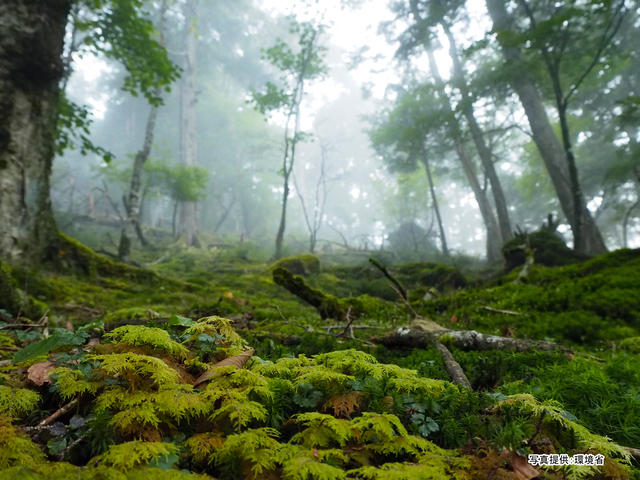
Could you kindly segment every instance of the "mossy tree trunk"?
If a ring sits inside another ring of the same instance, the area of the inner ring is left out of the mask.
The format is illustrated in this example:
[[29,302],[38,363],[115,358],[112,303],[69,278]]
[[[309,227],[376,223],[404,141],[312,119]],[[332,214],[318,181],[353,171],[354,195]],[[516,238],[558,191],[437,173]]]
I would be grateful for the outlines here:
[[0,7],[0,257],[11,263],[37,263],[50,254],[58,236],[51,205],[49,180],[54,152],[56,125],[60,91],[59,84],[65,71],[62,59],[65,31],[71,0],[2,0]]

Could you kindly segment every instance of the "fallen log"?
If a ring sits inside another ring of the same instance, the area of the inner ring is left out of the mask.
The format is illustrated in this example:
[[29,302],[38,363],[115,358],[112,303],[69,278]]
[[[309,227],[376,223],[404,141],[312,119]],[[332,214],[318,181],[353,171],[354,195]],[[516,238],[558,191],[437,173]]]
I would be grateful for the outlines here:
[[399,327],[391,333],[371,338],[374,343],[383,345],[389,348],[425,348],[433,345],[437,341],[445,343],[451,342],[455,346],[464,350],[476,350],[480,351],[495,350],[511,350],[517,352],[546,351],[568,354],[574,354],[573,350],[552,342],[521,339],[484,334],[471,330],[462,331],[458,330],[426,331],[412,330],[406,327]]

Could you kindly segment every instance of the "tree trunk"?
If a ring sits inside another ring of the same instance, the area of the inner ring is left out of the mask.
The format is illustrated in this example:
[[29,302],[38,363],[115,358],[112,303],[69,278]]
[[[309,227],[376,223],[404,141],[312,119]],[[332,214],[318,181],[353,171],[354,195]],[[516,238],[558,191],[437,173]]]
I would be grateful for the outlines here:
[[455,115],[445,91],[444,84],[437,65],[434,54],[429,45],[425,45],[429,60],[430,69],[435,81],[438,92],[442,99],[443,109],[448,119],[449,134],[454,143],[457,154],[480,209],[487,231],[487,260],[494,261],[501,259],[501,248],[504,243],[491,206],[483,189],[478,179],[474,163],[465,146],[464,141],[458,120]]
[[[197,102],[196,79],[197,45],[195,22],[197,18],[197,12],[198,0],[188,0],[185,6],[186,25],[185,30],[185,59],[182,76],[181,105],[181,153],[180,157],[182,164],[189,166],[197,166],[197,129],[196,106]],[[198,230],[197,213],[197,202],[181,202],[179,213],[179,224],[178,229],[179,235],[185,235],[188,246],[200,246],[197,234]]]
[[[572,175],[565,151],[550,123],[539,92],[523,61],[520,51],[515,47],[510,45],[500,33],[509,30],[511,25],[504,2],[500,0],[486,0],[488,10],[494,25],[494,30],[498,31],[498,40],[501,45],[504,59],[509,66],[510,84],[519,97],[528,119],[534,140],[543,159],[559,199],[563,211],[574,233],[574,239],[580,240],[580,245],[574,245],[582,253],[593,255],[606,252],[606,246],[598,228],[581,195],[576,195],[571,181]],[[577,210],[583,212],[581,216],[576,215]],[[576,199],[582,204],[576,206]]]
[[155,125],[158,109],[156,106],[152,106],[147,123],[143,148],[137,154],[134,161],[130,189],[127,202],[127,217],[123,228],[121,234],[118,252],[118,257],[121,261],[128,262],[129,260],[131,243],[134,236],[139,230],[139,223],[141,199],[140,191],[142,180],[142,176],[144,165],[149,155],[152,145]]
[[439,229],[442,246],[442,250],[444,255],[448,257],[449,255],[449,251],[447,246],[446,237],[435,192],[433,181],[429,164],[427,159],[425,155],[422,160],[425,167],[428,180],[436,217]]
[[3,0],[0,4],[0,233],[0,257],[12,264],[36,263],[53,254],[57,231],[51,206],[49,178],[54,155],[55,133],[60,91],[59,84],[64,72],[62,57],[66,23],[71,4],[71,0]]
[[492,155],[484,139],[483,133],[476,119],[471,95],[465,78],[463,66],[459,58],[455,40],[446,22],[440,22],[450,43],[449,53],[453,64],[453,78],[463,97],[463,113],[468,123],[472,136],[475,145],[482,163],[485,173],[489,180],[495,203],[499,226],[502,237],[502,241],[505,242],[512,238],[513,234],[510,223],[506,199],[492,159]]

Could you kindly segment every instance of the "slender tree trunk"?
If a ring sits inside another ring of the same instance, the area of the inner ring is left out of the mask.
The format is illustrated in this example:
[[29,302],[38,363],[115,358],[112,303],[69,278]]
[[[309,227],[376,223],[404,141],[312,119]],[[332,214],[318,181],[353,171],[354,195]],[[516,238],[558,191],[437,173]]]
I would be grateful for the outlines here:
[[[181,161],[184,165],[191,166],[197,165],[197,125],[196,108],[197,100],[196,81],[197,47],[196,28],[194,24],[197,18],[197,12],[198,0],[188,0],[185,6],[186,27],[185,34],[185,60],[182,77],[181,104]],[[179,224],[178,229],[179,235],[185,235],[187,245],[200,247],[200,243],[197,236],[198,231],[197,210],[197,202],[181,202],[179,213]]]
[[[508,43],[500,33],[511,29],[511,22],[506,10],[505,3],[501,0],[485,0],[495,29],[498,33],[498,40],[501,45],[503,56],[509,67],[511,85],[519,97],[528,119],[534,140],[544,161],[557,194],[563,211],[574,233],[574,247],[583,253],[595,255],[606,252],[606,246],[598,228],[585,203],[581,193],[574,188],[577,177],[577,170],[569,165],[566,152],[553,130],[539,92],[534,81],[524,63],[520,50]],[[576,212],[583,212],[577,216]]]
[[71,0],[1,0],[0,5],[0,257],[12,264],[36,263],[56,253],[57,232],[50,201],[50,187],[49,180],[54,153],[55,133],[60,91],[59,84],[64,72],[62,57],[66,25],[71,4]]
[[487,230],[487,260],[494,261],[501,259],[501,248],[504,243],[491,206],[486,195],[478,179],[475,166],[472,159],[465,146],[460,126],[446,94],[443,81],[440,75],[433,51],[426,45],[427,52],[429,60],[430,69],[435,81],[438,92],[442,99],[443,110],[448,118],[449,135],[453,140],[458,157],[462,165],[465,174],[474,194]]
[[[501,258],[501,248],[504,243],[492,208],[478,179],[474,163],[465,146],[463,137],[459,122],[454,113],[445,90],[445,85],[438,68],[429,37],[428,29],[423,32],[422,41],[428,56],[430,70],[434,80],[436,88],[441,99],[443,111],[448,119],[449,136],[453,140],[457,154],[477,202],[487,231],[487,259],[492,262]],[[423,28],[425,24],[418,11],[417,0],[410,0],[412,14],[417,25]]]
[[454,37],[451,32],[446,22],[440,22],[450,43],[449,53],[452,60],[454,73],[453,78],[463,97],[463,113],[466,119],[485,172],[491,185],[492,194],[495,202],[498,221],[503,243],[512,238],[513,233],[511,228],[507,204],[503,190],[492,159],[492,154],[485,141],[483,133],[476,119],[472,99],[465,76],[463,66],[459,57]]
[[432,198],[435,213],[439,229],[442,246],[442,250],[444,255],[448,257],[450,255],[449,252],[446,240],[446,236],[435,191],[430,166],[428,162],[428,159],[425,154],[422,160],[423,164],[424,164],[429,184],[430,191]]
[[136,155],[134,162],[129,194],[126,204],[127,210],[127,216],[121,234],[118,252],[118,257],[121,261],[128,262],[129,260],[132,239],[139,229],[139,223],[141,199],[140,192],[144,165],[148,158],[152,146],[155,124],[157,116],[158,107],[152,105],[147,124],[143,148]]

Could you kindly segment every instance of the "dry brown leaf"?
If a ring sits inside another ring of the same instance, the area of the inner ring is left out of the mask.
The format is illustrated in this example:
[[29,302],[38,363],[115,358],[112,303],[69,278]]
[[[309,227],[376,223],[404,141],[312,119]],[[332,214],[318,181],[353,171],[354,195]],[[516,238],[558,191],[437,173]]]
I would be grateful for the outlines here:
[[242,368],[253,355],[256,351],[253,349],[249,349],[241,354],[229,357],[217,363],[209,370],[201,375],[193,384],[195,386],[210,380],[212,378],[220,375],[218,368],[233,365],[238,369]]
[[39,386],[41,386],[45,383],[49,383],[51,380],[49,376],[49,372],[57,367],[56,362],[44,361],[31,365],[28,369],[28,378],[34,383]]
[[363,399],[362,392],[356,391],[352,391],[332,396],[332,397],[327,400],[323,407],[324,410],[328,410],[329,408],[333,408],[335,417],[344,418],[355,412],[361,405]]
[[506,449],[504,449],[500,456],[506,456],[514,472],[518,477],[519,479],[526,480],[531,480],[531,479],[539,476],[540,472],[528,462],[526,458],[513,451],[509,451]]

